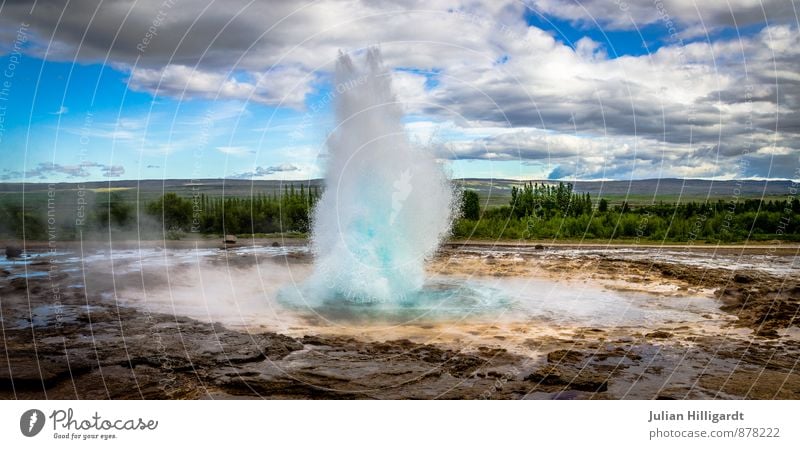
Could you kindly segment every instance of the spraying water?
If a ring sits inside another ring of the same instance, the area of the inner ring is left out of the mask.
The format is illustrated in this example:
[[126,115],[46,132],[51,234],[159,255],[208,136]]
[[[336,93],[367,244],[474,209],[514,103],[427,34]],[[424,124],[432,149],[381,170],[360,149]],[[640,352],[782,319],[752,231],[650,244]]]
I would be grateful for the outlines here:
[[316,259],[315,272],[311,280],[312,294],[323,300],[339,299],[358,303],[402,301],[421,289],[425,280],[424,263],[435,251],[451,224],[454,194],[442,166],[428,153],[411,145],[402,122],[402,110],[392,90],[390,73],[383,66],[379,50],[371,47],[366,53],[366,65],[359,68],[348,55],[341,54],[336,65],[335,107],[336,127],[327,142],[328,155],[325,191],[314,212],[312,246]]

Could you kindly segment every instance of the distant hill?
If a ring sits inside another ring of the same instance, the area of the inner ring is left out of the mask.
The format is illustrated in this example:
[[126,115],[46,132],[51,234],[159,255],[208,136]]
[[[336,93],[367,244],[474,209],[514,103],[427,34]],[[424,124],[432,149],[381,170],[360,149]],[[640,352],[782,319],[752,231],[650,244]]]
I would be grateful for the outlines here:
[[[741,199],[768,199],[785,198],[788,194],[792,182],[787,180],[741,180],[719,181],[667,178],[662,179],[599,181],[569,181],[579,193],[590,193],[593,198],[605,198],[612,203],[626,201],[632,204],[643,204],[660,201],[671,202],[703,201],[707,199],[716,201],[717,199],[732,200],[737,197]],[[459,180],[464,186],[476,190],[492,204],[507,202],[510,197],[510,188],[528,182],[557,185],[560,181],[544,180],[520,181],[504,179],[488,179],[469,178]]]
[[[768,199],[786,198],[792,182],[785,180],[757,180],[717,181],[690,179],[649,179],[625,181],[569,181],[577,192],[591,194],[593,198],[605,198],[612,203],[627,201],[632,204],[646,204],[655,201],[675,202],[682,201],[724,200],[761,198]],[[159,196],[164,192],[173,192],[186,196],[204,194],[211,197],[226,196],[245,197],[255,194],[275,194],[288,186],[322,188],[325,182],[320,179],[297,181],[214,179],[189,180],[183,179],[167,179],[163,180],[129,180],[76,183],[53,183],[57,195],[68,202],[82,188],[95,194],[113,190],[132,200],[149,201]],[[505,179],[490,179],[467,178],[454,180],[458,185],[478,191],[484,201],[488,200],[491,205],[507,204],[512,186],[517,186],[527,182],[556,184],[560,181],[542,180],[521,181]],[[47,194],[48,183],[0,183],[0,199],[20,199],[23,189],[30,199],[39,198]]]
[[[287,182],[267,180],[213,179],[188,180],[183,179],[168,179],[164,180],[129,180],[74,183],[53,183],[59,208],[74,209],[77,205],[80,191],[83,190],[82,198],[86,198],[87,203],[92,204],[98,196],[111,190],[129,201],[143,203],[154,200],[166,192],[173,192],[186,197],[205,195],[209,197],[247,197],[260,194],[277,194],[283,189],[292,186],[299,189],[302,184],[306,188],[322,188],[322,180],[312,180]],[[46,200],[49,187],[47,183],[0,183],[0,201],[9,201],[20,202],[24,188],[26,203],[37,204],[37,201]]]

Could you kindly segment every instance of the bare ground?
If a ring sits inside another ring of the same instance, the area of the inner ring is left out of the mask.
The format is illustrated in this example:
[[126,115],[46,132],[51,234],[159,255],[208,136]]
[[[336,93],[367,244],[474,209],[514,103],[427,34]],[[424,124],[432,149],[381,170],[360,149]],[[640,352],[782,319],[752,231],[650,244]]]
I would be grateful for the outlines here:
[[107,282],[92,290],[74,287],[74,274],[53,272],[44,278],[0,278],[0,309],[3,327],[0,351],[0,398],[102,399],[107,398],[421,398],[563,399],[604,398],[701,398],[800,399],[800,341],[797,333],[800,304],[800,284],[797,279],[772,275],[756,270],[705,269],[673,263],[624,260],[612,257],[563,257],[548,248],[518,256],[465,257],[485,250],[480,246],[457,245],[444,248],[428,268],[433,274],[476,273],[489,276],[550,276],[577,281],[588,279],[619,289],[712,295],[731,322],[721,332],[682,323],[655,328],[646,323],[628,327],[564,327],[551,334],[538,333],[517,322],[511,330],[530,351],[509,350],[505,329],[473,327],[490,341],[479,346],[445,343],[426,344],[398,338],[377,339],[319,333],[296,337],[269,332],[251,332],[166,314],[145,313],[102,300],[102,291],[113,287]]

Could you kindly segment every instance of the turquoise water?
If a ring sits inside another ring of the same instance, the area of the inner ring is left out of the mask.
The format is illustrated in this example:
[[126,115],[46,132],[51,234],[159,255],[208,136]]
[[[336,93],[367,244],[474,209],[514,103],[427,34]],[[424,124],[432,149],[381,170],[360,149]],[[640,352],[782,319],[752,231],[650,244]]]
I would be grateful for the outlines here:
[[396,323],[470,319],[483,319],[495,317],[513,310],[517,301],[507,294],[498,289],[484,283],[466,282],[461,279],[449,279],[440,278],[428,280],[420,290],[413,291],[384,302],[363,302],[345,295],[321,297],[316,295],[313,289],[292,287],[280,289],[277,296],[278,303],[287,309],[307,315],[314,315],[325,320],[353,322],[383,322]]

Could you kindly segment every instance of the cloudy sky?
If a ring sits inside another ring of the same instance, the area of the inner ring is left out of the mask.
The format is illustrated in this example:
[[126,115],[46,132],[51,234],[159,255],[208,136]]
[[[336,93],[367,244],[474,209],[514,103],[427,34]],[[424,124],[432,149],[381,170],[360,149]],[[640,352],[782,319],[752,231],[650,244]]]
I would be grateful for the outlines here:
[[324,141],[333,126],[331,104],[337,93],[330,76],[339,50],[359,58],[368,46],[378,46],[393,75],[393,85],[406,112],[405,123],[413,143],[436,153],[456,177],[584,179],[679,178],[800,178],[800,6],[790,0],[724,0],[720,1],[664,0],[395,1],[373,0],[330,1],[174,0],[3,1],[0,13],[0,179],[7,181],[63,181],[160,178],[304,179],[323,175],[325,155]]

